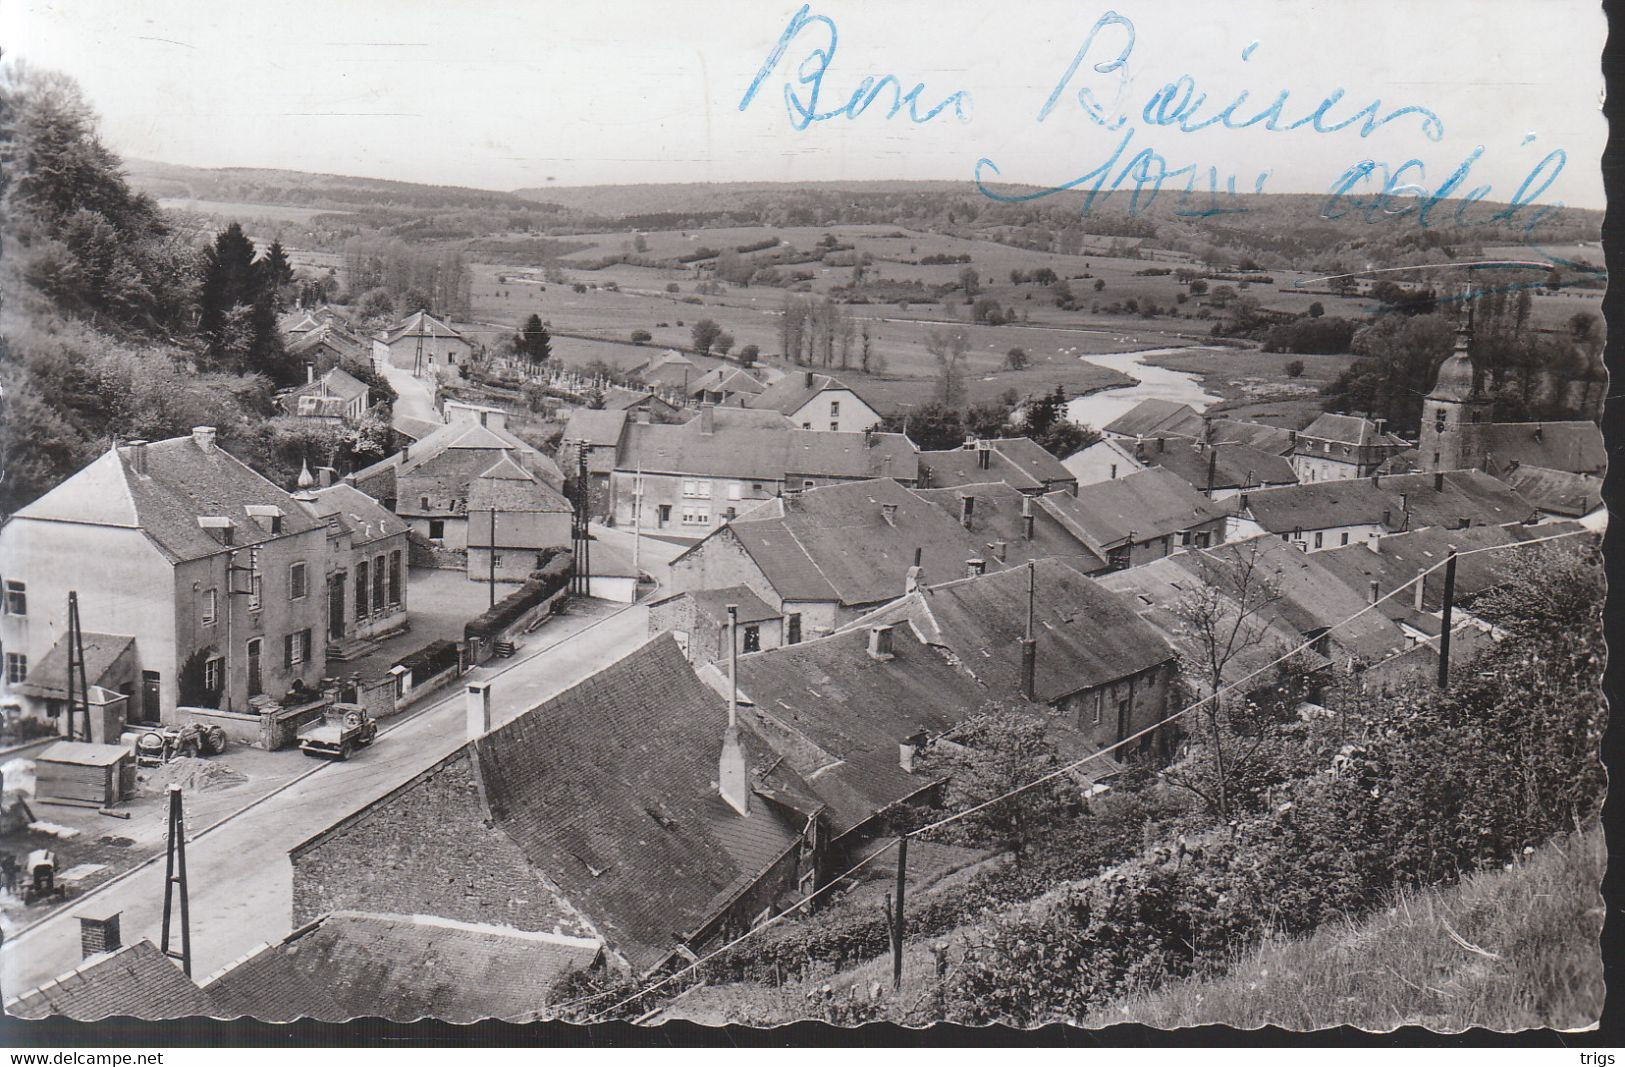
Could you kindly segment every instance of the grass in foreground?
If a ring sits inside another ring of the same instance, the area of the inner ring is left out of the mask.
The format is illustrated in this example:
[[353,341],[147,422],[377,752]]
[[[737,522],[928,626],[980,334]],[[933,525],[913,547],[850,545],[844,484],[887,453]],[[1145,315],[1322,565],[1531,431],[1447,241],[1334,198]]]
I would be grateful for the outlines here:
[[1295,1030],[1347,1025],[1383,1032],[1408,1023],[1451,1032],[1477,1026],[1504,1032],[1534,1027],[1579,1028],[1592,1024],[1601,1012],[1604,990],[1599,941],[1604,915],[1600,886],[1606,867],[1606,846],[1600,828],[1546,844],[1513,869],[1478,873],[1451,888],[1408,893],[1385,913],[1327,928],[1303,940],[1267,942],[1216,978],[1171,983],[1153,993],[1117,1003],[1088,1017],[1089,1027],[1133,1021],[1161,1029],[1221,1022],[1245,1029],[1273,1025]]

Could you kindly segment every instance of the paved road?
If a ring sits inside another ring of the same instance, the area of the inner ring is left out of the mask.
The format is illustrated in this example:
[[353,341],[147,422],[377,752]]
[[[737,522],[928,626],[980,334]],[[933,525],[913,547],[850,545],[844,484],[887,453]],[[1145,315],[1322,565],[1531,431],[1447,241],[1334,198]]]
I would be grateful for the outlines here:
[[[332,763],[192,840],[188,848],[194,977],[201,979],[266,942],[277,941],[291,930],[291,870],[287,850],[380,796],[465,742],[465,707],[461,685],[440,702],[385,731],[374,746],[346,763]],[[647,639],[647,609],[640,604],[595,620],[559,619],[531,636],[516,662],[472,671],[468,680],[493,679],[493,709],[499,721],[506,721],[624,656]],[[7,942],[0,954],[0,982],[8,999],[69,971],[80,963],[79,932],[73,913],[86,903],[121,911],[124,942],[160,938],[165,868],[162,859],[86,896],[52,918]]]
[[403,416],[438,423],[443,421],[433,405],[433,389],[430,383],[412,375],[409,370],[397,367],[386,360],[374,361],[397,395],[397,399],[393,407],[393,416]]

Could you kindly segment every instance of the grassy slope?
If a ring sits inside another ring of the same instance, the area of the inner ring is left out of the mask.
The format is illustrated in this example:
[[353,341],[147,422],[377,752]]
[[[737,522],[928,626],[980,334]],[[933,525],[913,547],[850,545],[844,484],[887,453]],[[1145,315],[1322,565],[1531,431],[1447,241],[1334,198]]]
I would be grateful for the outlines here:
[[1215,979],[1177,981],[1153,993],[1110,1006],[1085,1020],[1090,1027],[1134,1021],[1162,1029],[1219,1022],[1248,1029],[1272,1024],[1295,1030],[1346,1024],[1381,1032],[1409,1023],[1452,1032],[1477,1025],[1503,1031],[1534,1027],[1580,1028],[1597,1020],[1605,994],[1598,940],[1604,914],[1599,888],[1606,866],[1606,844],[1599,828],[1562,841],[1550,842],[1513,870],[1478,873],[1452,888],[1407,894],[1394,909],[1367,919],[1324,928],[1305,940],[1268,942]]

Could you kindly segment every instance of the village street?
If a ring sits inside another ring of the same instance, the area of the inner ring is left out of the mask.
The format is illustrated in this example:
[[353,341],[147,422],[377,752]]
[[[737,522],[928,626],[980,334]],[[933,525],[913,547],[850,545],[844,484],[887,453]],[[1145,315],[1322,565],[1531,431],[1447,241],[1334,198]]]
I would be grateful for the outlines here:
[[[201,979],[264,943],[279,940],[291,929],[291,872],[288,850],[392,789],[457,748],[466,740],[464,684],[457,684],[430,706],[384,728],[376,744],[347,762],[322,765],[315,772],[212,827],[201,828],[187,847],[194,977]],[[591,601],[591,610],[554,619],[525,639],[516,659],[473,670],[463,682],[491,680],[494,719],[503,723],[620,659],[647,640],[648,611],[644,603],[610,611],[602,601]],[[0,953],[0,978],[6,995],[41,985],[79,965],[80,937],[75,913],[85,907],[120,912],[124,943],[160,939],[165,868],[161,857],[112,884],[74,900],[48,920],[7,941]],[[644,570],[664,580],[666,563],[682,548],[645,538],[642,550]],[[596,529],[600,539],[630,544],[630,535]]]
[[409,369],[394,366],[388,359],[374,359],[374,365],[386,378],[398,396],[391,411],[395,418],[403,417],[435,423],[443,422],[433,403],[433,387],[428,381],[414,376]]

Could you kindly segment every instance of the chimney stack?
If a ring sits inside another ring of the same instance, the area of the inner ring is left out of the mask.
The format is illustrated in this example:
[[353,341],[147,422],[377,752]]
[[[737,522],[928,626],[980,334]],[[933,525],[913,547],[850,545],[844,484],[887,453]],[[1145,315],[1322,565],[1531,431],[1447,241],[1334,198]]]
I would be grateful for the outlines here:
[[966,561],[966,577],[971,578],[979,577],[984,575],[986,570],[986,563],[984,559],[978,558],[973,558]]
[[1289,430],[1289,445],[1294,448],[1296,447],[1298,439],[1298,432],[1295,430]]
[[701,430],[702,434],[710,435],[715,433],[715,410],[714,405],[706,404],[701,406]]
[[887,661],[894,658],[893,643],[893,627],[889,625],[874,625],[869,628],[868,654],[871,659],[878,661]]
[[1160,436],[1156,438],[1157,446],[1157,452],[1160,454],[1165,453],[1166,449],[1166,438]]
[[331,487],[335,482],[336,469],[330,466],[320,466],[317,471],[318,485],[323,488]]
[[1367,546],[1371,552],[1380,554],[1380,536],[1375,531],[1367,534]]
[[216,442],[216,428],[212,426],[197,426],[192,429],[193,439],[199,449],[206,453],[210,453],[214,450]]
[[906,773],[912,774],[914,769],[914,761],[916,754],[916,746],[907,739],[898,743],[899,757],[899,767]]
[[809,370],[804,373],[804,387],[810,389],[814,387],[815,383],[815,373]]
[[883,503],[881,506],[883,520],[890,526],[896,526],[896,517],[898,505],[894,503]]
[[1400,502],[1400,509],[1403,514],[1408,514],[1410,510],[1409,505],[1409,498],[1408,493],[1402,493],[1399,498]]
[[74,915],[80,922],[82,958],[89,959],[94,956],[118,951],[121,947],[120,911],[93,906]]
[[923,587],[923,568],[921,564],[923,549],[915,548],[914,563],[908,570],[905,581],[905,594],[912,593]]
[[738,725],[731,725],[725,728],[719,763],[718,787],[721,798],[740,815],[746,816],[750,815],[750,795],[746,757],[740,738]]
[[488,733],[492,730],[490,680],[468,683],[466,695],[466,724],[467,740],[474,741]]
[[1434,473],[1434,492],[1442,492],[1444,488],[1444,474],[1441,470]]
[[1029,495],[1023,497],[1021,514],[1022,518],[1023,538],[1028,541],[1033,540],[1035,519],[1032,499]]
[[144,476],[147,472],[147,441],[140,439],[130,441],[126,447],[130,467],[134,473]]
[[305,365],[307,372],[307,384],[312,384],[315,380],[315,365],[313,361],[306,361]]
[[1007,542],[1001,540],[994,542],[990,546],[994,557],[998,562],[1003,563],[1007,561],[1007,553],[1008,547]]
[[1374,605],[1381,599],[1380,592],[1380,582],[1376,579],[1371,579],[1368,584],[1369,592],[1369,602]]
[[1024,698],[1031,701],[1036,699],[1036,646],[1035,623],[1035,596],[1036,568],[1033,561],[1027,561],[1027,589],[1028,599],[1025,635],[1021,642],[1021,691]]
[[1414,609],[1418,612],[1424,611],[1425,595],[1425,581],[1426,577],[1425,573],[1418,576],[1414,583],[1413,589],[1414,597],[1413,603]]
[[962,526],[968,529],[972,528],[976,498],[971,494],[961,494],[960,522]]

